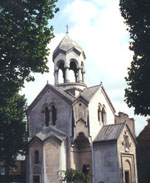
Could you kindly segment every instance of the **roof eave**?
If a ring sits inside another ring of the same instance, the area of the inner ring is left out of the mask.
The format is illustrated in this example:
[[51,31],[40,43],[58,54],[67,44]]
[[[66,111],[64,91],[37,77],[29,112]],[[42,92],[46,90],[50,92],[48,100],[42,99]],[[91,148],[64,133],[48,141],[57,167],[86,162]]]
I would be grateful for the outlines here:
[[117,143],[117,139],[113,139],[109,140],[105,140],[97,141],[93,141],[94,144],[101,143]]
[[106,98],[110,104],[112,110],[115,115],[116,111],[113,105],[106,92],[103,86],[101,84],[101,87],[106,97]]

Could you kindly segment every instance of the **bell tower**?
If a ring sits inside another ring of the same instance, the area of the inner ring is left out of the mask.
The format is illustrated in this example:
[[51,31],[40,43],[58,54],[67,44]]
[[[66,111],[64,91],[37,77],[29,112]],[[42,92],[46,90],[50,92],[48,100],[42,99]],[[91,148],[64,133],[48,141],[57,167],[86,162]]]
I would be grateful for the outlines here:
[[[54,51],[53,53],[54,71],[55,82],[55,86],[61,87],[64,90],[68,92],[71,92],[75,97],[81,90],[82,92],[84,88],[86,88],[84,77],[85,76],[85,72],[84,61],[86,58],[85,54],[81,47],[74,41],[70,38],[68,31],[68,29],[67,28],[66,34]],[[71,82],[70,79],[70,71],[72,70],[74,74],[74,82]],[[62,82],[59,81],[59,73],[60,69],[62,72]]]

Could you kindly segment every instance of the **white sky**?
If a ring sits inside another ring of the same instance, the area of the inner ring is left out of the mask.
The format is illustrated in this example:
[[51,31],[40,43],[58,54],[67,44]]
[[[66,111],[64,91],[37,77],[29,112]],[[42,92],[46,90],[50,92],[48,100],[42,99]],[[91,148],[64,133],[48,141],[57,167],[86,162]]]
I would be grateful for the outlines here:
[[[124,90],[126,86],[125,80],[124,78],[127,74],[127,67],[129,67],[132,59],[132,52],[128,50],[129,42],[129,36],[119,10],[119,0],[59,0],[58,4],[60,11],[56,14],[54,18],[50,23],[54,25],[54,29],[55,37],[50,44],[51,54],[55,48],[64,36],[65,34],[65,28],[66,24],[69,24],[69,33],[71,38],[77,42],[84,50],[87,58],[85,62],[86,72],[86,83],[88,86],[97,85],[102,81],[103,85],[115,108],[117,113],[120,111],[126,113],[131,117],[135,119],[136,134],[138,135],[141,130],[143,129],[146,124],[146,118],[135,116],[134,117],[133,110],[128,108],[124,101]],[[40,74],[36,74],[35,77],[36,78],[35,82],[26,83],[25,87],[21,93],[25,93],[28,100],[28,104],[30,104],[45,85],[47,81],[52,84],[54,84],[53,73],[53,65],[52,60],[50,54],[49,61],[50,73],[42,75]]]

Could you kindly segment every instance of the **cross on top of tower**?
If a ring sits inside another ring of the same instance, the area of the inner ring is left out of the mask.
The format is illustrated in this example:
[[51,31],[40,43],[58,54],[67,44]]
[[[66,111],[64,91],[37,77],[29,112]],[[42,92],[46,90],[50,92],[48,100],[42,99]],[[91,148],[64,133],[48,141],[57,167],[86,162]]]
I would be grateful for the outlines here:
[[67,23],[66,28],[66,34],[70,33],[69,32],[69,27]]

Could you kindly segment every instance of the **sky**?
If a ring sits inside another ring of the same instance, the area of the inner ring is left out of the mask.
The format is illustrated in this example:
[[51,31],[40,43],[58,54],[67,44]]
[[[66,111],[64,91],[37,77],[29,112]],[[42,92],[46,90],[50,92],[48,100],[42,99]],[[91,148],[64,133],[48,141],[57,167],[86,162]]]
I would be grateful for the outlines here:
[[55,37],[49,45],[51,54],[50,53],[48,65],[50,69],[50,73],[43,74],[34,74],[35,78],[35,82],[25,83],[25,88],[21,91],[25,95],[28,101],[28,106],[35,98],[46,84],[48,81],[50,84],[54,84],[52,54],[54,50],[59,43],[66,34],[66,26],[68,23],[69,29],[69,33],[70,37],[78,43],[83,49],[85,53],[86,57],[85,64],[86,72],[85,81],[88,86],[98,85],[101,81],[116,111],[116,115],[120,111],[128,114],[130,118],[135,118],[135,126],[137,136],[147,123],[146,118],[134,115],[133,109],[129,109],[124,101],[124,90],[126,87],[126,83],[124,78],[127,76],[127,69],[130,65],[132,58],[133,53],[129,49],[129,34],[126,30],[126,26],[123,22],[119,9],[119,0],[59,0],[56,5],[61,9],[59,11],[51,21],[50,19],[50,25],[54,25],[54,31]]

